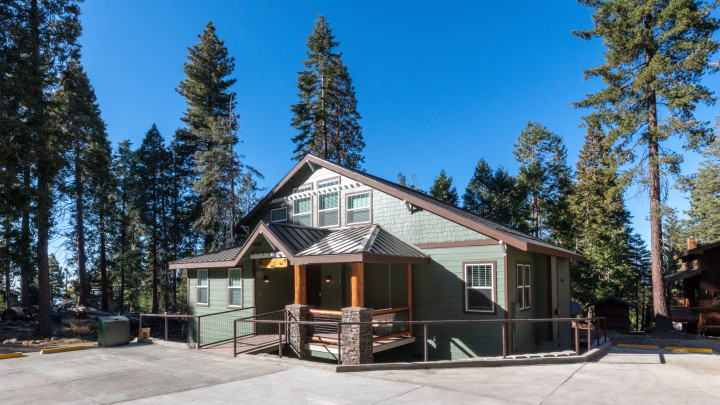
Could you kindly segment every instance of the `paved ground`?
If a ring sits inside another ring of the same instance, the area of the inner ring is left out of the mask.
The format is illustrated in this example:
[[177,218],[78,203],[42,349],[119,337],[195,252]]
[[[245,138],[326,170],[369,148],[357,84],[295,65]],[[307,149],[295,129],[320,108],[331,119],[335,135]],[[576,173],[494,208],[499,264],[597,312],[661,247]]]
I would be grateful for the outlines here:
[[134,403],[159,404],[209,403],[278,404],[292,403],[327,404],[508,403],[674,403],[720,403],[720,355],[655,352],[615,349],[598,362],[585,364],[448,369],[405,371],[383,371],[343,374],[320,368],[300,367],[295,359],[284,362],[238,359],[202,352],[149,345],[132,345],[107,349],[98,348],[48,355],[32,353],[23,358],[0,360],[0,380],[4,389],[0,392],[0,404],[54,404]]

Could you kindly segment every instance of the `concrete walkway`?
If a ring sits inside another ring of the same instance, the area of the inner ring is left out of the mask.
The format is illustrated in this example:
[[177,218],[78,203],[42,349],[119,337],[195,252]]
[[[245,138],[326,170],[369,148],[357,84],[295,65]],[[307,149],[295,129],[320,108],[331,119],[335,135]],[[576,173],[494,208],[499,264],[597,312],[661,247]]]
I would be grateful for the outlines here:
[[2,404],[86,404],[109,403],[182,404],[188,403],[313,404],[496,403],[672,403],[720,403],[720,355],[676,353],[616,349],[595,363],[487,368],[361,372],[349,374],[336,373],[319,367],[302,367],[296,362],[281,363],[256,359],[236,359],[194,350],[183,350],[150,345],[130,345],[116,348],[94,348],[81,351],[44,355],[33,353],[23,358],[0,360],[0,380],[3,384],[0,400]]

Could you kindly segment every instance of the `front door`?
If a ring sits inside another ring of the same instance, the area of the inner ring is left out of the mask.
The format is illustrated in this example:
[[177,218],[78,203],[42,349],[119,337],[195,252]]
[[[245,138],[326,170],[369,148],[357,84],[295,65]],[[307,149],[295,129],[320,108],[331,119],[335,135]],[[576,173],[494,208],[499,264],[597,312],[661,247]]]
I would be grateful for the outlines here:
[[321,287],[322,287],[321,280],[321,265],[309,265],[306,267],[307,297],[307,303],[311,308],[320,309],[322,304]]

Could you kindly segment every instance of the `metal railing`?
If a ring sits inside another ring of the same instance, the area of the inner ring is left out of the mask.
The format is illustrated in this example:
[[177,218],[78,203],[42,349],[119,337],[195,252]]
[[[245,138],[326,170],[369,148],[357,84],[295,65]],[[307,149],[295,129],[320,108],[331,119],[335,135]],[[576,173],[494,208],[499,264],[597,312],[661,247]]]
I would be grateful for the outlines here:
[[[159,324],[163,325],[164,334],[155,333],[154,336],[164,336],[164,341],[169,341],[171,336],[170,331],[170,320],[182,320],[181,325],[180,338],[182,339],[184,334],[186,336],[183,338],[189,342],[188,324],[187,320],[196,317],[192,315],[168,314],[139,314],[139,321],[138,338],[141,337],[143,325],[143,318],[146,318],[145,324],[150,327],[150,338],[153,334],[153,331],[156,331]],[[160,323],[148,320],[147,318],[163,318],[164,322]]]
[[[245,318],[235,320],[235,324],[241,323],[268,324],[277,325],[278,331],[284,326],[289,329],[292,325],[313,327],[322,326],[337,327],[337,347],[338,351],[337,362],[341,364],[341,330],[346,326],[356,326],[369,325],[373,327],[404,325],[410,329],[411,327],[422,328],[423,346],[423,361],[427,362],[429,358],[428,343],[428,331],[430,326],[445,326],[495,324],[500,325],[502,340],[502,358],[509,356],[507,340],[510,325],[534,323],[571,323],[574,331],[574,347],[576,356],[581,353],[580,334],[583,325],[587,335],[587,351],[592,349],[593,339],[599,347],[601,343],[600,331],[602,330],[605,342],[607,338],[607,321],[605,317],[588,317],[586,318],[549,318],[527,319],[499,319],[477,320],[439,320],[417,321],[397,321],[347,322],[339,322],[301,321],[292,319],[278,320],[264,320]],[[279,347],[278,353],[281,358],[283,340],[279,331],[276,343]],[[595,339],[591,334],[595,330]]]
[[246,315],[250,313],[254,315],[256,307],[246,307],[208,314],[196,316],[196,334],[195,339],[198,349],[205,347],[229,342],[233,340],[234,332],[232,325],[234,320],[239,316]]
[[263,349],[278,344],[279,346],[279,356],[282,357],[282,351],[283,339],[287,338],[285,331],[287,326],[284,322],[288,321],[287,311],[283,309],[267,313],[259,314],[237,319],[232,322],[233,328],[233,355]]

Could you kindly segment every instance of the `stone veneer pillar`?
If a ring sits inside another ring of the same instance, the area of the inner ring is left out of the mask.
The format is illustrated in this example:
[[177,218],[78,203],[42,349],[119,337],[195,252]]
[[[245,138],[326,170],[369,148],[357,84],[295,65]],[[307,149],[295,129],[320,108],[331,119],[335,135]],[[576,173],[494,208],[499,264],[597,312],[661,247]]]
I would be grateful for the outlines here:
[[[373,344],[372,324],[365,325],[343,325],[341,333],[341,359],[343,365],[354,364],[369,364],[373,363]],[[342,322],[371,322],[373,312],[371,308],[352,307],[342,308]]]
[[[287,329],[290,348],[300,359],[305,358],[305,347],[308,342],[308,325],[289,324]],[[288,321],[308,321],[309,307],[306,305],[293,304],[285,306],[288,313]]]

